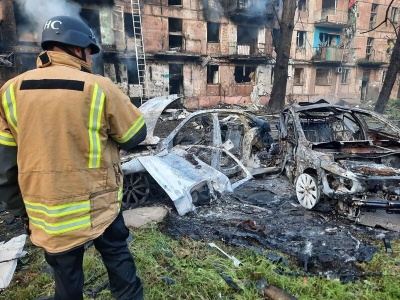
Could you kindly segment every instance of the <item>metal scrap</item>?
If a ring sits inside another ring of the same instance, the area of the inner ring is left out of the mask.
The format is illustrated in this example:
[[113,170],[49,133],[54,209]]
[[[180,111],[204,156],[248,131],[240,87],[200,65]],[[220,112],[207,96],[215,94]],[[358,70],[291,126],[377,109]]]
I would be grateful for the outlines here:
[[225,252],[214,243],[210,243],[208,244],[211,248],[212,247],[217,249],[227,257],[233,261],[235,267],[239,267],[242,263],[235,257],[230,255]]

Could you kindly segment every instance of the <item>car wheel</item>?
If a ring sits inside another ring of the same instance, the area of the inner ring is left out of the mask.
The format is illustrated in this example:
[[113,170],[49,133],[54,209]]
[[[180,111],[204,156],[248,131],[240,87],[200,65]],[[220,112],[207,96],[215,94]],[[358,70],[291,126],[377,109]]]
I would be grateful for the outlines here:
[[148,179],[145,174],[141,173],[135,173],[129,174],[124,176],[123,189],[123,203],[126,208],[134,208],[144,203],[148,199],[150,192],[150,184]]
[[297,178],[295,187],[296,189],[296,195],[299,202],[302,206],[308,209],[314,208],[317,204],[320,198],[320,194],[316,177],[307,173],[303,173]]

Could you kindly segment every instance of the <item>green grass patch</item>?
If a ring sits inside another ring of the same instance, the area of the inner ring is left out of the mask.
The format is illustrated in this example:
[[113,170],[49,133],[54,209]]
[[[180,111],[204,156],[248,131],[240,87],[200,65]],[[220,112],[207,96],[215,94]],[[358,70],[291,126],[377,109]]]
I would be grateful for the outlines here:
[[[327,278],[326,276],[295,276],[278,274],[277,268],[283,268],[284,274],[303,274],[293,261],[287,266],[275,264],[267,259],[266,254],[271,250],[265,249],[263,255],[247,249],[228,246],[218,241],[214,241],[221,249],[239,259],[243,264],[239,267],[234,267],[233,262],[216,249],[208,246],[208,242],[191,240],[187,238],[176,240],[162,233],[155,224],[143,228],[132,230],[134,238],[130,244],[130,248],[135,258],[139,275],[143,281],[146,299],[268,299],[257,287],[257,282],[264,280],[269,284],[280,288],[298,299],[310,299],[383,300],[400,299],[400,259],[399,255],[400,245],[399,241],[392,241],[393,253],[386,253],[383,243],[379,241],[375,244],[379,249],[370,263],[360,264],[365,273],[380,272],[382,276],[361,277],[353,283],[342,284],[339,280]],[[17,270],[9,287],[0,294],[0,299],[28,300],[53,293],[54,284],[43,255],[43,251],[27,243],[27,249],[30,253],[29,262]],[[85,281],[85,291],[92,291],[98,289],[107,281],[107,275],[100,256],[94,248],[90,247],[84,257]],[[107,288],[97,293],[95,299],[105,300],[113,298]],[[224,280],[223,276],[231,280],[231,285]],[[84,299],[93,299],[86,295]],[[290,257],[282,256],[290,261]]]

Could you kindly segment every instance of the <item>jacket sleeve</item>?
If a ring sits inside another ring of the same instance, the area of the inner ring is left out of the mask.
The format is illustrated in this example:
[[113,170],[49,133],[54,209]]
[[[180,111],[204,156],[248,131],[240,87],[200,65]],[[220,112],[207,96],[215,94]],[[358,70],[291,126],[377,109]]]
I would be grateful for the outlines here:
[[105,99],[106,116],[109,128],[109,134],[119,145],[124,150],[130,150],[141,143],[146,138],[147,130],[145,120],[143,115],[137,107],[132,104],[128,96],[123,93],[115,84],[109,81],[109,85],[106,90]]
[[17,145],[13,136],[10,131],[1,105],[0,106],[0,200],[4,203],[6,210],[15,216],[22,215],[26,213],[24,204],[18,183],[17,149]]

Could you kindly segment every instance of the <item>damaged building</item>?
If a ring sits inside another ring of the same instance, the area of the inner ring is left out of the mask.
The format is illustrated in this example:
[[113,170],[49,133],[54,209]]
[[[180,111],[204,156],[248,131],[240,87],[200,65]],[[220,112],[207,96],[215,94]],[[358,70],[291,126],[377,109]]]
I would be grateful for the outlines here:
[[[274,47],[279,36],[279,27],[277,19],[282,8],[280,0],[106,0],[102,1],[76,0],[49,1],[45,0],[1,0],[0,5],[0,84],[18,74],[35,67],[36,57],[40,50],[39,46],[41,27],[49,17],[59,14],[66,14],[83,18],[94,30],[102,49],[102,54],[93,57],[95,62],[94,72],[110,77],[138,105],[151,98],[176,94],[181,94],[187,107],[212,107],[220,103],[261,105],[267,103],[273,85]],[[384,79],[395,37],[393,28],[385,25],[369,32],[385,18],[390,0],[362,1],[314,0],[298,0],[295,20],[287,89],[288,101],[313,101],[323,98],[334,103],[357,103],[364,101],[376,100]],[[399,9],[394,2],[388,12],[388,17],[394,22],[398,22]],[[396,83],[391,96],[396,98],[398,87]]]

